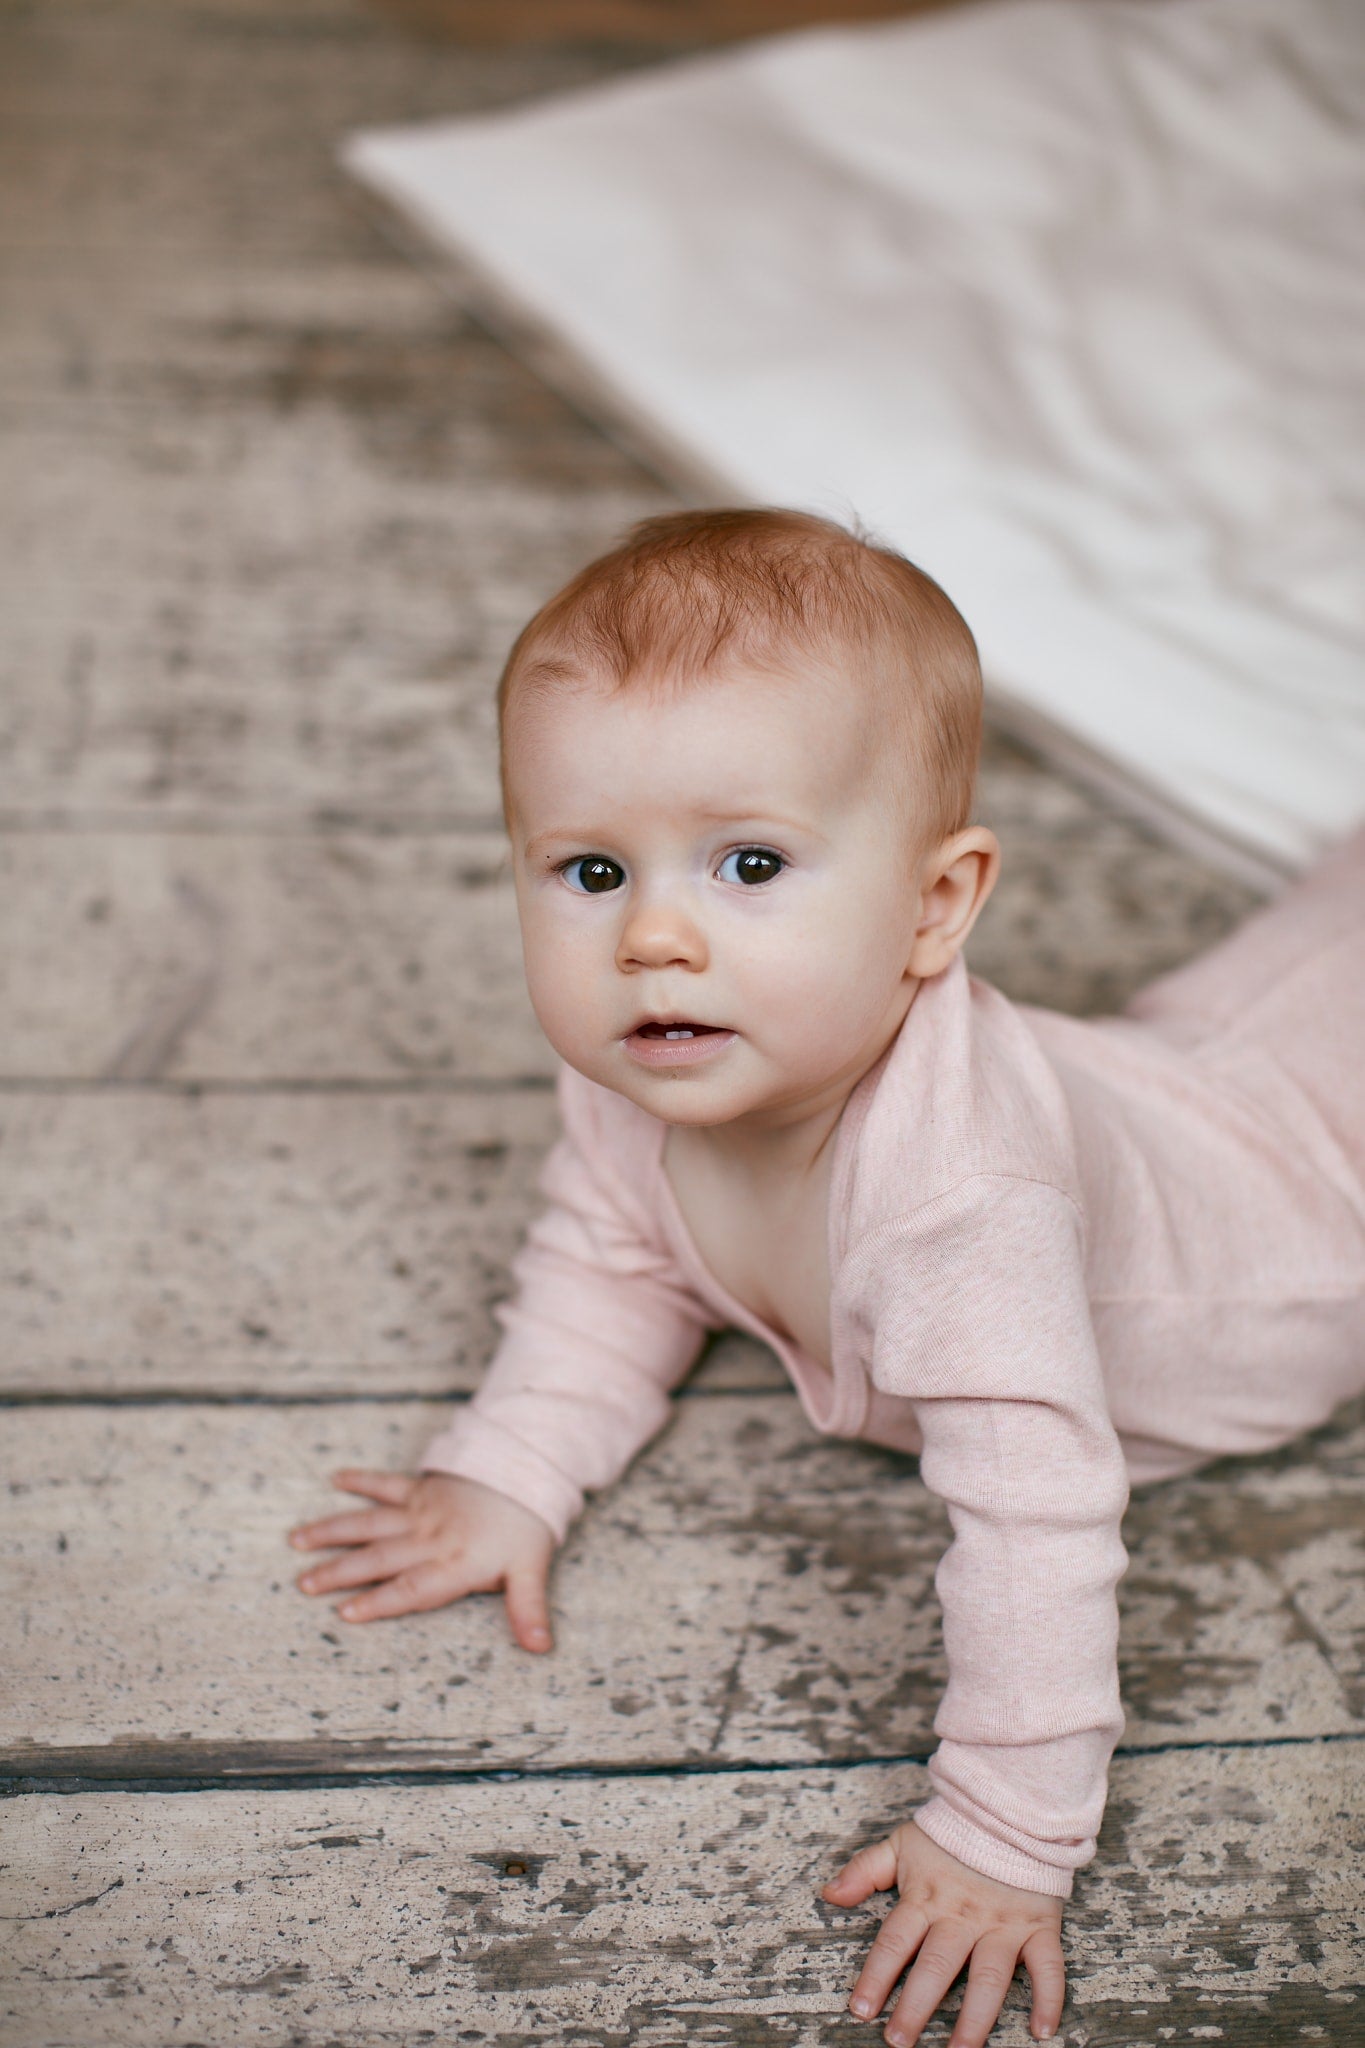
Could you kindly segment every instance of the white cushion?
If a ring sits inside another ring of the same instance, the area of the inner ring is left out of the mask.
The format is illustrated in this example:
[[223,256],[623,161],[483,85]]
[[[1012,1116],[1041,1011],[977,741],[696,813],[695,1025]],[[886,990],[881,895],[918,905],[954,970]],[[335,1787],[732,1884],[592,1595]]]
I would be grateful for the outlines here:
[[352,137],[345,161],[573,349],[618,398],[731,496],[857,516],[942,581],[974,627],[995,693],[1102,759],[1136,788],[1282,869],[1298,868],[1365,813],[1365,11],[1358,0],[1010,0],[905,22],[783,36],[505,113]]

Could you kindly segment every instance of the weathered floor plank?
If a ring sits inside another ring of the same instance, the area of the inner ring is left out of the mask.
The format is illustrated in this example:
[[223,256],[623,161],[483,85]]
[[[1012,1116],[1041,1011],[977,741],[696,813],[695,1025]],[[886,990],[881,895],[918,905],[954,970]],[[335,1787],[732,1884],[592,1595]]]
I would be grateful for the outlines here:
[[502,834],[411,836],[323,833],[269,836],[34,832],[0,837],[0,1077],[11,1079],[287,1083],[549,1078],[554,1062],[526,1000],[510,867]]
[[[0,1968],[0,2040],[9,2048],[157,2048],[206,2041],[303,2048],[424,2041],[578,2044],[578,2048],[751,2048],[879,2038],[844,2014],[844,2000],[876,1915],[824,1906],[817,1887],[853,1848],[883,1832],[924,1796],[924,1773],[911,1766],[843,1771],[289,1791],[20,1799],[7,1806],[0,1909],[11,1922]],[[1158,2048],[1201,2039],[1243,2048],[1312,2041],[1342,2048],[1360,2042],[1360,1922],[1365,1853],[1348,1811],[1363,1791],[1360,1743],[1128,1759],[1119,1764],[1098,1862],[1081,1877],[1068,1920],[1070,1994],[1060,2048]],[[1030,2039],[1018,1981],[993,2044],[1019,2048]],[[946,2040],[942,2018],[924,2039]]]
[[[946,1519],[908,1460],[815,1436],[791,1397],[735,1395],[680,1403],[672,1427],[577,1530],[556,1568],[557,1651],[545,1660],[515,1651],[492,1600],[375,1627],[348,1627],[290,1583],[302,1560],[284,1547],[284,1529],[327,1505],[327,1473],[346,1462],[407,1467],[444,1413],[438,1405],[14,1410],[6,1423],[14,1479],[3,1508],[14,1626],[0,1744],[6,1769],[30,1777],[140,1778],[423,1767],[502,1768],[801,1762],[929,1753],[944,1675],[933,1574],[948,1537]],[[1364,1534],[1353,1511],[1365,1462],[1365,1416],[1358,1413],[1303,1447],[1152,1491],[1129,1518],[1134,1565],[1124,1593],[1123,1680],[1130,1716],[1126,1745],[1316,1737],[1365,1730]]]
[[[136,1089],[0,1095],[0,1289],[7,1325],[0,1394],[54,1396],[443,1394],[477,1385],[497,1334],[489,1307],[508,1292],[507,1264],[539,1200],[535,1182],[556,1118],[550,1090],[497,1088],[456,1092],[305,1093],[273,1090],[223,1095]],[[716,1384],[773,1385],[779,1370],[756,1345],[730,1346]]]
[[47,1393],[293,1391],[435,1392],[475,1383],[494,1339],[488,1304],[506,1291],[506,1265],[535,1203],[534,1180],[553,1126],[554,1100],[548,1090],[347,1096],[343,1116],[329,1094],[198,1095],[133,1091],[0,1098],[0,1267],[8,1317],[4,1389]]
[[[505,478],[450,491],[439,468],[417,479],[384,480],[335,405],[302,406],[276,427],[263,405],[260,432],[243,434],[231,408],[132,414],[99,430],[78,418],[62,433],[19,424],[6,434],[25,521],[9,550],[24,594],[0,584],[8,619],[4,665],[5,821],[72,822],[85,815],[270,824],[278,819],[495,822],[498,810],[492,689],[506,642],[546,591],[529,567],[555,555],[552,529],[563,528],[553,586],[593,548],[659,501],[638,492],[566,488],[550,512],[543,491]],[[61,558],[36,557],[32,534],[63,536]]]

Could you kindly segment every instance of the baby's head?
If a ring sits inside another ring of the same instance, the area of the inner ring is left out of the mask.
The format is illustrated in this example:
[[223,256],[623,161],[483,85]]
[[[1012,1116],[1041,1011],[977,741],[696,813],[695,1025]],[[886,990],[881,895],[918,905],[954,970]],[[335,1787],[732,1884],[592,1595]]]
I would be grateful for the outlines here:
[[559,688],[584,685],[664,694],[717,681],[740,669],[798,683],[818,675],[839,693],[847,716],[861,724],[915,839],[943,838],[967,824],[972,805],[981,733],[982,678],[975,643],[963,617],[936,583],[899,554],[813,515],[777,509],[687,511],[642,521],[614,549],[589,564],[535,615],[512,648],[498,691],[507,800],[509,733],[516,707]]
[[903,558],[813,515],[727,509],[646,520],[614,550],[587,567],[537,614],[514,645],[500,689],[504,783],[532,998],[550,1039],[572,1065],[673,1121],[784,1120],[854,1083],[894,1037],[920,980],[950,964],[995,875],[991,835],[968,827],[980,733],[981,677],[972,635],[942,590]]

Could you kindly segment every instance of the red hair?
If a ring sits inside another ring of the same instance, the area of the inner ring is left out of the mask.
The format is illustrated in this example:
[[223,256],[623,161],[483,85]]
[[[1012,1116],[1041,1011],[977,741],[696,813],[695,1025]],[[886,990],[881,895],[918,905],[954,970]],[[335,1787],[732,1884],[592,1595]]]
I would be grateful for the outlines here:
[[898,553],[814,515],[775,509],[714,509],[670,514],[642,521],[613,549],[586,566],[532,618],[513,646],[498,689],[499,721],[505,739],[509,704],[522,693],[604,680],[614,687],[685,685],[717,676],[727,664],[779,674],[798,661],[819,663],[870,691],[874,714],[886,724],[892,768],[908,767],[904,795],[925,838],[941,838],[963,827],[970,818],[981,729],[981,676],[975,641],[960,614],[938,585]]

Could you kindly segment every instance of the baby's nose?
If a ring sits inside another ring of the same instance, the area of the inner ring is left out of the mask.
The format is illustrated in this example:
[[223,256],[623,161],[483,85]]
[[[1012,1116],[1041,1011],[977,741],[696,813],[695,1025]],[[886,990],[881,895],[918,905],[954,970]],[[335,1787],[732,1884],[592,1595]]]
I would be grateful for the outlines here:
[[655,900],[637,905],[623,928],[615,962],[622,971],[679,966],[695,971],[706,966],[708,954],[704,935],[698,923],[678,906]]

